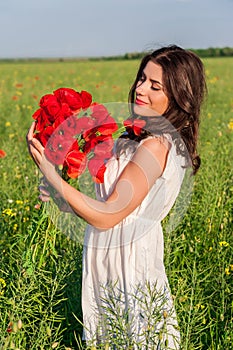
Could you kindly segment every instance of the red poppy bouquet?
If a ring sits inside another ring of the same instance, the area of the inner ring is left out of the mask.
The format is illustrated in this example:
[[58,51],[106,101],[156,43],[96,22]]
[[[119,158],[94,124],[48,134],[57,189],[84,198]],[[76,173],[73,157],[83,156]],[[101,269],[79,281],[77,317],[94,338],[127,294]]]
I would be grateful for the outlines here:
[[51,94],[44,95],[40,100],[39,104],[40,108],[32,115],[36,121],[35,132],[35,136],[42,144],[45,148],[45,155],[49,161],[55,165],[61,172],[63,179],[67,180],[78,178],[87,168],[95,182],[100,183],[104,182],[104,173],[106,169],[105,163],[112,155],[115,135],[119,134],[118,125],[103,104],[93,103],[91,94],[86,91],[78,92],[69,88],[59,88]]

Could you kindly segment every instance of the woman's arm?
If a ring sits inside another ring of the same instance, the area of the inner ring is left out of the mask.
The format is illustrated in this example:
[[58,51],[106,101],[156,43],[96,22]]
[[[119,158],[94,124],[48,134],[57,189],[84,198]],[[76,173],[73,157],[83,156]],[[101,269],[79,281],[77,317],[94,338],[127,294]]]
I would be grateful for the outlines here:
[[105,202],[98,201],[87,196],[74,188],[61,178],[56,171],[54,166],[48,161],[44,155],[44,148],[38,140],[33,137],[34,124],[28,131],[27,139],[29,151],[33,159],[48,181],[54,188],[67,202],[78,216],[80,216],[92,225],[100,229],[107,229],[113,227],[130,214],[135,208],[139,206],[156,180],[162,173],[165,167],[168,151],[168,143],[164,140],[153,138],[144,141],[138,148],[134,155],[125,168],[120,176],[112,193]]

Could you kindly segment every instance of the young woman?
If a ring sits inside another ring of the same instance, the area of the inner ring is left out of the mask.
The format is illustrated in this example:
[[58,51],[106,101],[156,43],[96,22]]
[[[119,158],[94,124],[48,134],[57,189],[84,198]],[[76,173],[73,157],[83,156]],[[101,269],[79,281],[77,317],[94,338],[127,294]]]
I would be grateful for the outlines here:
[[[97,186],[97,199],[92,199],[73,188],[59,176],[54,167],[44,156],[44,148],[33,136],[35,123],[30,127],[27,138],[30,154],[48,182],[65,200],[75,213],[88,222],[84,241],[82,298],[84,329],[84,339],[98,343],[109,342],[123,346],[139,348],[160,348],[179,349],[180,338],[174,309],[163,262],[163,235],[161,223],[172,207],[180,190],[186,167],[192,167],[195,174],[200,165],[200,159],[197,153],[197,144],[200,110],[206,88],[203,64],[195,54],[176,46],[168,46],[157,50],[145,56],[142,60],[135,80],[129,94],[129,100],[131,107],[131,123],[128,123],[127,132],[116,143],[114,156],[108,161],[103,183]],[[42,185],[40,199],[46,201],[50,197],[46,189]]]

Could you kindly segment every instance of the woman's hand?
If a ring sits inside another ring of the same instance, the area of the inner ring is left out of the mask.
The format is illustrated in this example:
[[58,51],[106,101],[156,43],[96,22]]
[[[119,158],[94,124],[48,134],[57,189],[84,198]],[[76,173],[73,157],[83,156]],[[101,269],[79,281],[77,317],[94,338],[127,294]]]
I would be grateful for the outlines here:
[[72,209],[69,205],[64,199],[48,182],[44,176],[41,180],[41,182],[38,188],[40,193],[39,198],[42,202],[49,202],[51,198],[58,207],[62,212],[70,213],[74,213]]
[[34,137],[35,122],[33,122],[29,130],[26,138],[29,152],[33,160],[37,166],[41,171],[47,179],[52,178],[53,175],[56,171],[54,165],[48,161],[44,154],[44,148],[40,142],[40,141],[35,138]]
[[35,122],[33,122],[29,130],[26,138],[29,152],[33,160],[39,169],[40,169],[44,176],[41,183],[39,187],[39,193],[40,191],[39,199],[44,202],[48,202],[51,197],[59,208],[61,210],[65,212],[73,212],[69,205],[66,202],[62,196],[54,189],[52,185],[55,179],[60,178],[60,177],[56,171],[55,166],[50,162],[46,159],[44,152],[44,148],[42,144],[34,137]]

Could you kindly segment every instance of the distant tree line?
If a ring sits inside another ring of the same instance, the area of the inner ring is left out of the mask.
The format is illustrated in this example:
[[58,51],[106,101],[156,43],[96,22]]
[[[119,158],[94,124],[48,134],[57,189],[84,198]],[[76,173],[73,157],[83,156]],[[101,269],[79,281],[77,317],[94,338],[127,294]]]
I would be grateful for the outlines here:
[[[123,60],[140,59],[149,53],[148,52],[136,52],[126,53],[123,55],[110,56],[92,57],[72,57],[68,58],[64,57],[52,58],[39,58],[41,57],[35,58],[0,58],[0,62],[4,63],[5,62],[13,62],[17,63],[24,62],[42,62],[44,61],[53,63],[58,61],[62,62],[77,61],[85,61],[89,60],[93,61],[100,60]],[[194,52],[200,57],[233,57],[233,47],[224,47],[222,48],[214,47],[203,49],[188,49]]]
[[203,49],[191,49],[191,51],[195,52],[198,56],[203,57],[228,57],[233,56],[233,47],[216,48],[210,47],[211,48]]
[[[201,49],[188,49],[193,52],[194,52],[200,57],[228,57],[233,56],[233,47],[227,47],[219,48],[209,47],[211,48]],[[124,59],[128,60],[135,59],[140,59],[145,56],[148,52],[132,52],[130,53],[125,53],[124,55],[114,56],[99,57],[93,58],[88,58],[91,60],[120,60]]]

